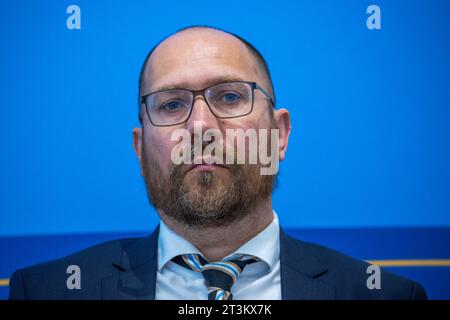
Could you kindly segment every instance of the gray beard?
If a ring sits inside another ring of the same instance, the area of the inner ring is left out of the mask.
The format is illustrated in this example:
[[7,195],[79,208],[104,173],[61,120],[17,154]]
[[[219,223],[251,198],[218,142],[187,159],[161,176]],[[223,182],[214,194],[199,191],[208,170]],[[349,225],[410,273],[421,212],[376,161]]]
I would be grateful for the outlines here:
[[213,171],[202,171],[198,173],[197,180],[192,184],[196,184],[196,188],[186,184],[184,180],[186,172],[181,165],[171,165],[168,176],[163,174],[161,168],[154,160],[147,156],[145,147],[142,151],[143,174],[150,202],[156,209],[161,209],[168,217],[185,226],[202,228],[227,226],[246,217],[260,204],[270,196],[277,184],[277,175],[260,175],[260,165],[234,165],[228,166],[228,174],[231,176],[228,183],[220,182],[220,177]]

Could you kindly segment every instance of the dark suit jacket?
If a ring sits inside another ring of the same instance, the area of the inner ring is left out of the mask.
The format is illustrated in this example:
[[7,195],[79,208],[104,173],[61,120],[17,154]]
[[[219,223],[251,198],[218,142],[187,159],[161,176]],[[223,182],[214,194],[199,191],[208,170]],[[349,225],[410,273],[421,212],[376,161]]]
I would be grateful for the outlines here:
[[[9,299],[155,299],[155,292],[157,261],[157,243],[159,227],[150,236],[143,238],[123,239],[106,242],[57,260],[47,262],[15,271],[10,280]],[[421,285],[383,270],[381,272],[381,289],[368,290],[366,282],[369,275],[367,271],[368,264],[321,246],[297,240],[280,231],[280,266],[282,299],[427,299],[426,293]],[[66,272],[68,265],[78,265],[81,271],[81,288],[69,290],[66,284],[67,278],[71,275]]]

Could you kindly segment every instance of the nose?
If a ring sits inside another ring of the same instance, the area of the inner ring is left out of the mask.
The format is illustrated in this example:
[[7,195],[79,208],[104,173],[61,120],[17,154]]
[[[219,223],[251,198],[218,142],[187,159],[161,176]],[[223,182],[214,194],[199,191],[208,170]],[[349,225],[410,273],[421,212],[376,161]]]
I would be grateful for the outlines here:
[[200,124],[203,132],[209,129],[219,129],[219,125],[220,125],[219,121],[216,117],[212,112],[203,97],[197,96],[194,101],[192,108],[191,114],[186,124],[187,128],[191,134],[194,134],[194,125],[199,126]]

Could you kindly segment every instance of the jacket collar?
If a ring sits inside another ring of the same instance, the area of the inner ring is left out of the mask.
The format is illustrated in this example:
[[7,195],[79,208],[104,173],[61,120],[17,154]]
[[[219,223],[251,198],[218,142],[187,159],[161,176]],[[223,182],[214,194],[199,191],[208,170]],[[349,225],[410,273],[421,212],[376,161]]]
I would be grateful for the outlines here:
[[159,230],[159,225],[151,235],[137,240],[127,247],[123,247],[121,252],[113,262],[114,265],[118,271],[111,274],[102,280],[101,287],[102,287],[101,294],[102,299],[113,300],[127,300],[131,299],[148,300],[155,300],[155,295],[157,260],[157,246]]
[[320,277],[324,275],[328,272],[328,268],[317,258],[310,246],[303,242],[295,239],[289,236],[280,228],[280,268],[282,300],[327,300],[334,299],[335,295],[335,288],[321,281]]
[[[150,236],[137,240],[130,245],[123,247],[119,256],[113,261],[113,265],[117,268],[119,272],[112,273],[102,280],[102,299],[114,300],[119,299],[137,299],[154,300],[155,296],[157,265],[157,248],[159,229],[159,225]],[[280,228],[280,269],[282,300],[318,299],[334,299],[336,289],[319,280],[328,270],[320,261],[308,245],[287,235],[284,231]]]

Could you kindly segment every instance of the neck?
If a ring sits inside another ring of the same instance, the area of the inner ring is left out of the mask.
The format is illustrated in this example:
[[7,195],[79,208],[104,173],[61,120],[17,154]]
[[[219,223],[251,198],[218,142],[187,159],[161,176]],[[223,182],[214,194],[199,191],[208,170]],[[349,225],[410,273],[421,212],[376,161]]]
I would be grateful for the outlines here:
[[197,247],[204,257],[209,261],[219,261],[236,250],[263,230],[272,222],[273,218],[272,204],[271,197],[269,197],[247,215],[243,218],[227,226],[202,228],[193,226],[186,226],[173,219],[162,212],[159,212],[160,217],[169,228]]

